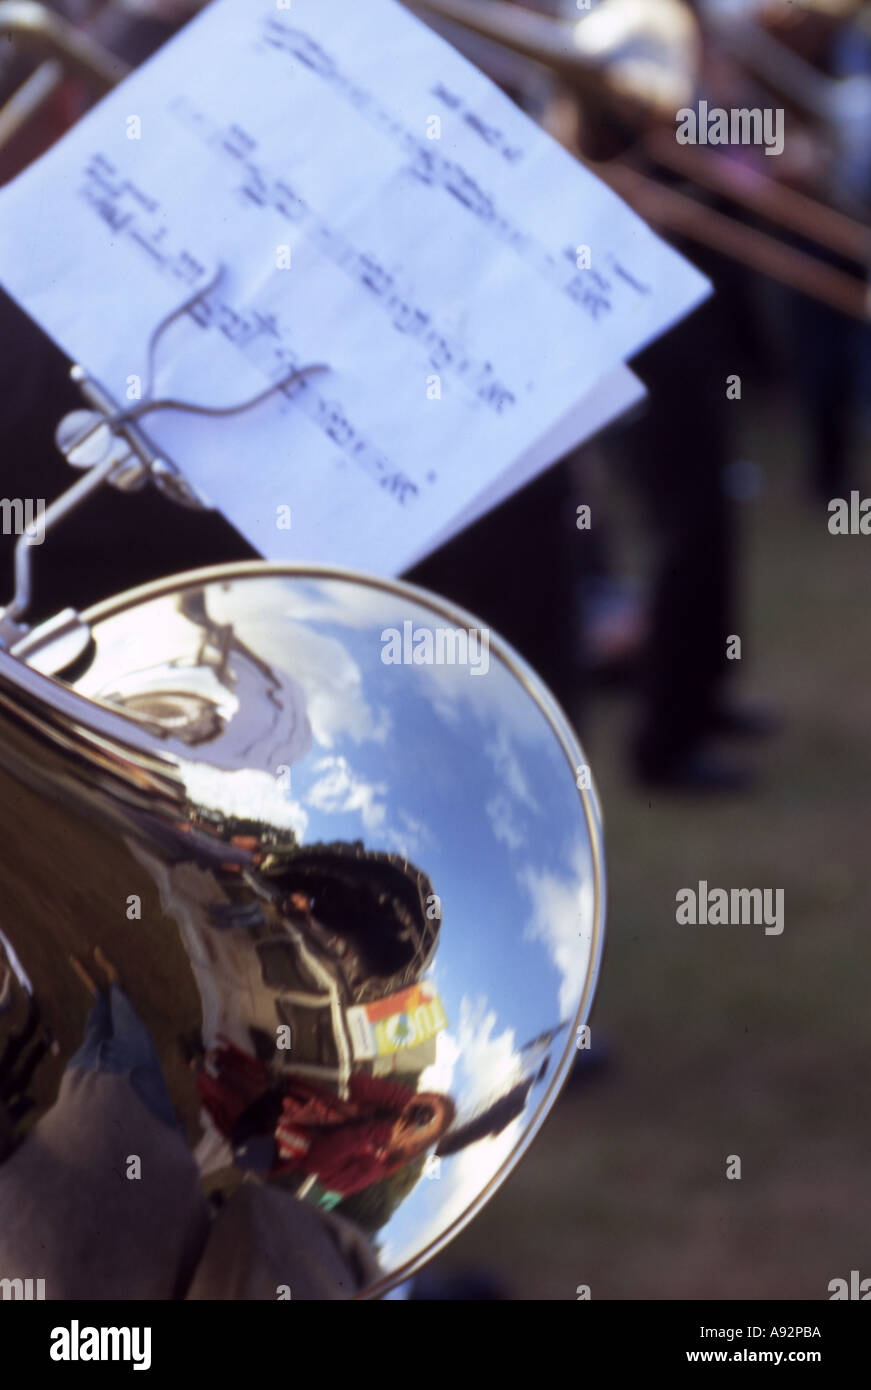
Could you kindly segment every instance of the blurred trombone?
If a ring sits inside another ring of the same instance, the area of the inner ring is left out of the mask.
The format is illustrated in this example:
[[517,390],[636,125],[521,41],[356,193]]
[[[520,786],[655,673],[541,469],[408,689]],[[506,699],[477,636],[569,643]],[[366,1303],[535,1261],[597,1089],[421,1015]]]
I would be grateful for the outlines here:
[[5,149],[31,123],[44,113],[48,105],[69,78],[77,79],[95,96],[102,96],[128,73],[128,66],[80,30],[44,5],[27,0],[0,0],[0,40],[6,41],[8,57],[25,60],[34,56],[38,64],[0,107],[0,150]]

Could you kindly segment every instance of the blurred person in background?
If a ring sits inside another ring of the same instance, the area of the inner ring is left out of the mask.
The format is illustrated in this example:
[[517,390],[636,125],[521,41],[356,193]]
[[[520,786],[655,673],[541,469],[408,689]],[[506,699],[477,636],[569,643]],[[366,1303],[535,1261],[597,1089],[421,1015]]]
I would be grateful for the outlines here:
[[[734,374],[744,377],[760,357],[752,274],[697,243],[667,235],[666,239],[712,280],[713,294],[704,304],[629,364],[648,389],[648,397],[632,421],[612,429],[604,442],[603,454],[612,467],[624,468],[641,504],[644,529],[654,540],[654,557],[642,627],[635,613],[635,640],[641,639],[636,666],[639,678],[640,707],[630,753],[632,771],[642,785],[692,793],[742,791],[752,783],[751,772],[720,737],[754,737],[771,731],[775,722],[765,711],[737,704],[729,686],[735,665],[728,657],[728,638],[739,634],[737,517],[726,481],[736,446],[735,407],[727,398],[727,378]],[[582,153],[593,160],[608,160],[638,138],[623,122],[598,111],[592,119],[582,111],[578,137]],[[722,72],[706,50],[698,95],[721,99]],[[611,590],[619,594],[618,578],[612,577]]]
[[[871,327],[806,296],[781,290],[782,347],[787,369],[795,388],[795,403],[804,421],[807,440],[805,462],[811,498],[825,507],[835,497],[845,498],[860,481],[856,476],[857,426],[863,401],[871,396]],[[782,169],[784,177],[794,186],[867,225],[871,219],[871,25],[854,16],[840,22],[828,16],[808,14],[796,19],[779,37],[821,73],[839,84],[841,116],[823,138],[806,140],[804,161]],[[868,269],[830,251],[824,257],[827,264],[853,275],[868,275]]]

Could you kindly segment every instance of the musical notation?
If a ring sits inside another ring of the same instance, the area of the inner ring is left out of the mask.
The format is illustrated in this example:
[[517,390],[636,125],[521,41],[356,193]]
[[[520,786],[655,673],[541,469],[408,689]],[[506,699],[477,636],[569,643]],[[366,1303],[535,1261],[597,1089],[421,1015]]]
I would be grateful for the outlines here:
[[419,342],[434,372],[450,371],[480,400],[500,414],[516,401],[514,393],[499,379],[491,362],[472,359],[448,329],[439,325],[437,313],[415,302],[412,292],[396,285],[396,278],[371,251],[356,248],[347,236],[327,224],[289,183],[252,158],[258,142],[237,126],[227,127],[212,120],[186,97],[179,97],[170,109],[208,144],[235,162],[239,174],[238,192],[260,208],[272,207],[297,228],[304,228],[311,241],[325,257],[367,291],[386,316],[395,331]]
[[[537,273],[553,284],[594,319],[614,309],[608,296],[609,282],[597,272],[597,288],[590,285],[588,271],[578,270],[567,277],[561,257],[543,246],[510,215],[501,210],[496,199],[459,161],[444,157],[432,143],[413,132],[371,92],[351,78],[333,56],[302,29],[272,16],[264,21],[264,42],[303,62],[327,82],[378,130],[394,139],[408,161],[408,173],[428,186],[442,188],[470,213],[493,236],[534,267]],[[479,115],[471,118],[460,97],[453,96],[454,110],[461,110],[464,124],[479,134],[486,128]],[[444,100],[445,87],[440,82],[436,89]]]
[[[161,221],[159,200],[148,197],[131,179],[125,178],[104,154],[96,154],[87,165],[81,191],[83,199],[115,233],[123,233],[165,273],[192,287],[208,278],[206,269],[188,249],[173,250],[169,244],[167,226]],[[305,363],[300,354],[292,349],[290,330],[282,328],[275,313],[264,313],[255,308],[246,313],[233,307],[219,288],[192,304],[188,315],[202,330],[214,329],[261,367],[267,380],[282,380]],[[403,507],[420,495],[420,488],[354,425],[337,399],[327,399],[311,379],[299,379],[282,388],[282,394],[309,417],[323,433]]]
[[[246,413],[222,418],[163,410],[148,416],[149,439],[264,555],[399,574],[486,506],[492,506],[635,399],[638,387],[622,364],[707,294],[708,284],[601,183],[528,120],[500,91],[394,0],[367,0],[366,5],[295,0],[292,13],[277,12],[274,0],[215,0],[0,195],[0,279],[29,314],[120,401],[130,376],[143,372],[153,328],[171,315],[157,367],[157,395],[219,407],[257,395],[299,367],[323,362],[328,371],[295,381]],[[281,506],[292,509],[292,531],[275,523]],[[202,293],[183,315],[174,312],[199,289]]]

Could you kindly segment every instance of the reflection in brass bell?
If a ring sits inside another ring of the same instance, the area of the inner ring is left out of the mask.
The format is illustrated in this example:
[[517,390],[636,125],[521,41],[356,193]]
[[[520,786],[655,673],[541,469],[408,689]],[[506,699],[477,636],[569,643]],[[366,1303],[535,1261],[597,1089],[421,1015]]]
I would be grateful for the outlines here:
[[576,1034],[589,1015],[602,947],[604,882],[599,814],[581,751],[557,705],[519,657],[467,615],[418,589],[350,574],[253,562],[176,577],[112,599],[83,615],[92,641],[63,679],[47,677],[51,653],[41,649],[38,671],[0,652],[0,769],[6,889],[2,927],[10,954],[57,1037],[59,1057],[45,1061],[34,1084],[37,1115],[51,1110],[62,1067],[79,1046],[87,1001],[78,979],[100,946],[150,1035],[204,1188],[229,1203],[264,1192],[325,1219],[344,1218],[365,1238],[372,1258],[356,1292],[377,1296],[405,1279],[465,1224],[510,1171],[542,1123],[575,1057]]

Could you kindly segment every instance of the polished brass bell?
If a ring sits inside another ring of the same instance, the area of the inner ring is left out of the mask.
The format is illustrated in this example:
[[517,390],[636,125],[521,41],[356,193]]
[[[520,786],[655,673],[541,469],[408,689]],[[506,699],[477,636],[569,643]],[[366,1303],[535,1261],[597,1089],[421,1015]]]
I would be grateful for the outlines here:
[[[405,584],[333,570],[250,563],[181,575],[114,598],[81,615],[76,653],[51,628],[29,635],[28,661],[0,651],[0,762],[8,937],[34,995],[48,1011],[60,1051],[39,1086],[40,1111],[51,1107],[61,1066],[79,1046],[86,1001],[68,957],[88,963],[96,945],[116,966],[126,993],[154,1042],[171,1099],[206,1188],[234,1201],[301,1199],[313,1213],[347,1219],[372,1257],[358,1292],[381,1294],[413,1272],[461,1228],[509,1173],[549,1111],[574,1059],[576,1033],[589,1014],[602,948],[604,885],[600,821],[583,754],[555,701],[519,657],[488,631],[468,615]],[[412,634],[396,662],[395,634]]]

